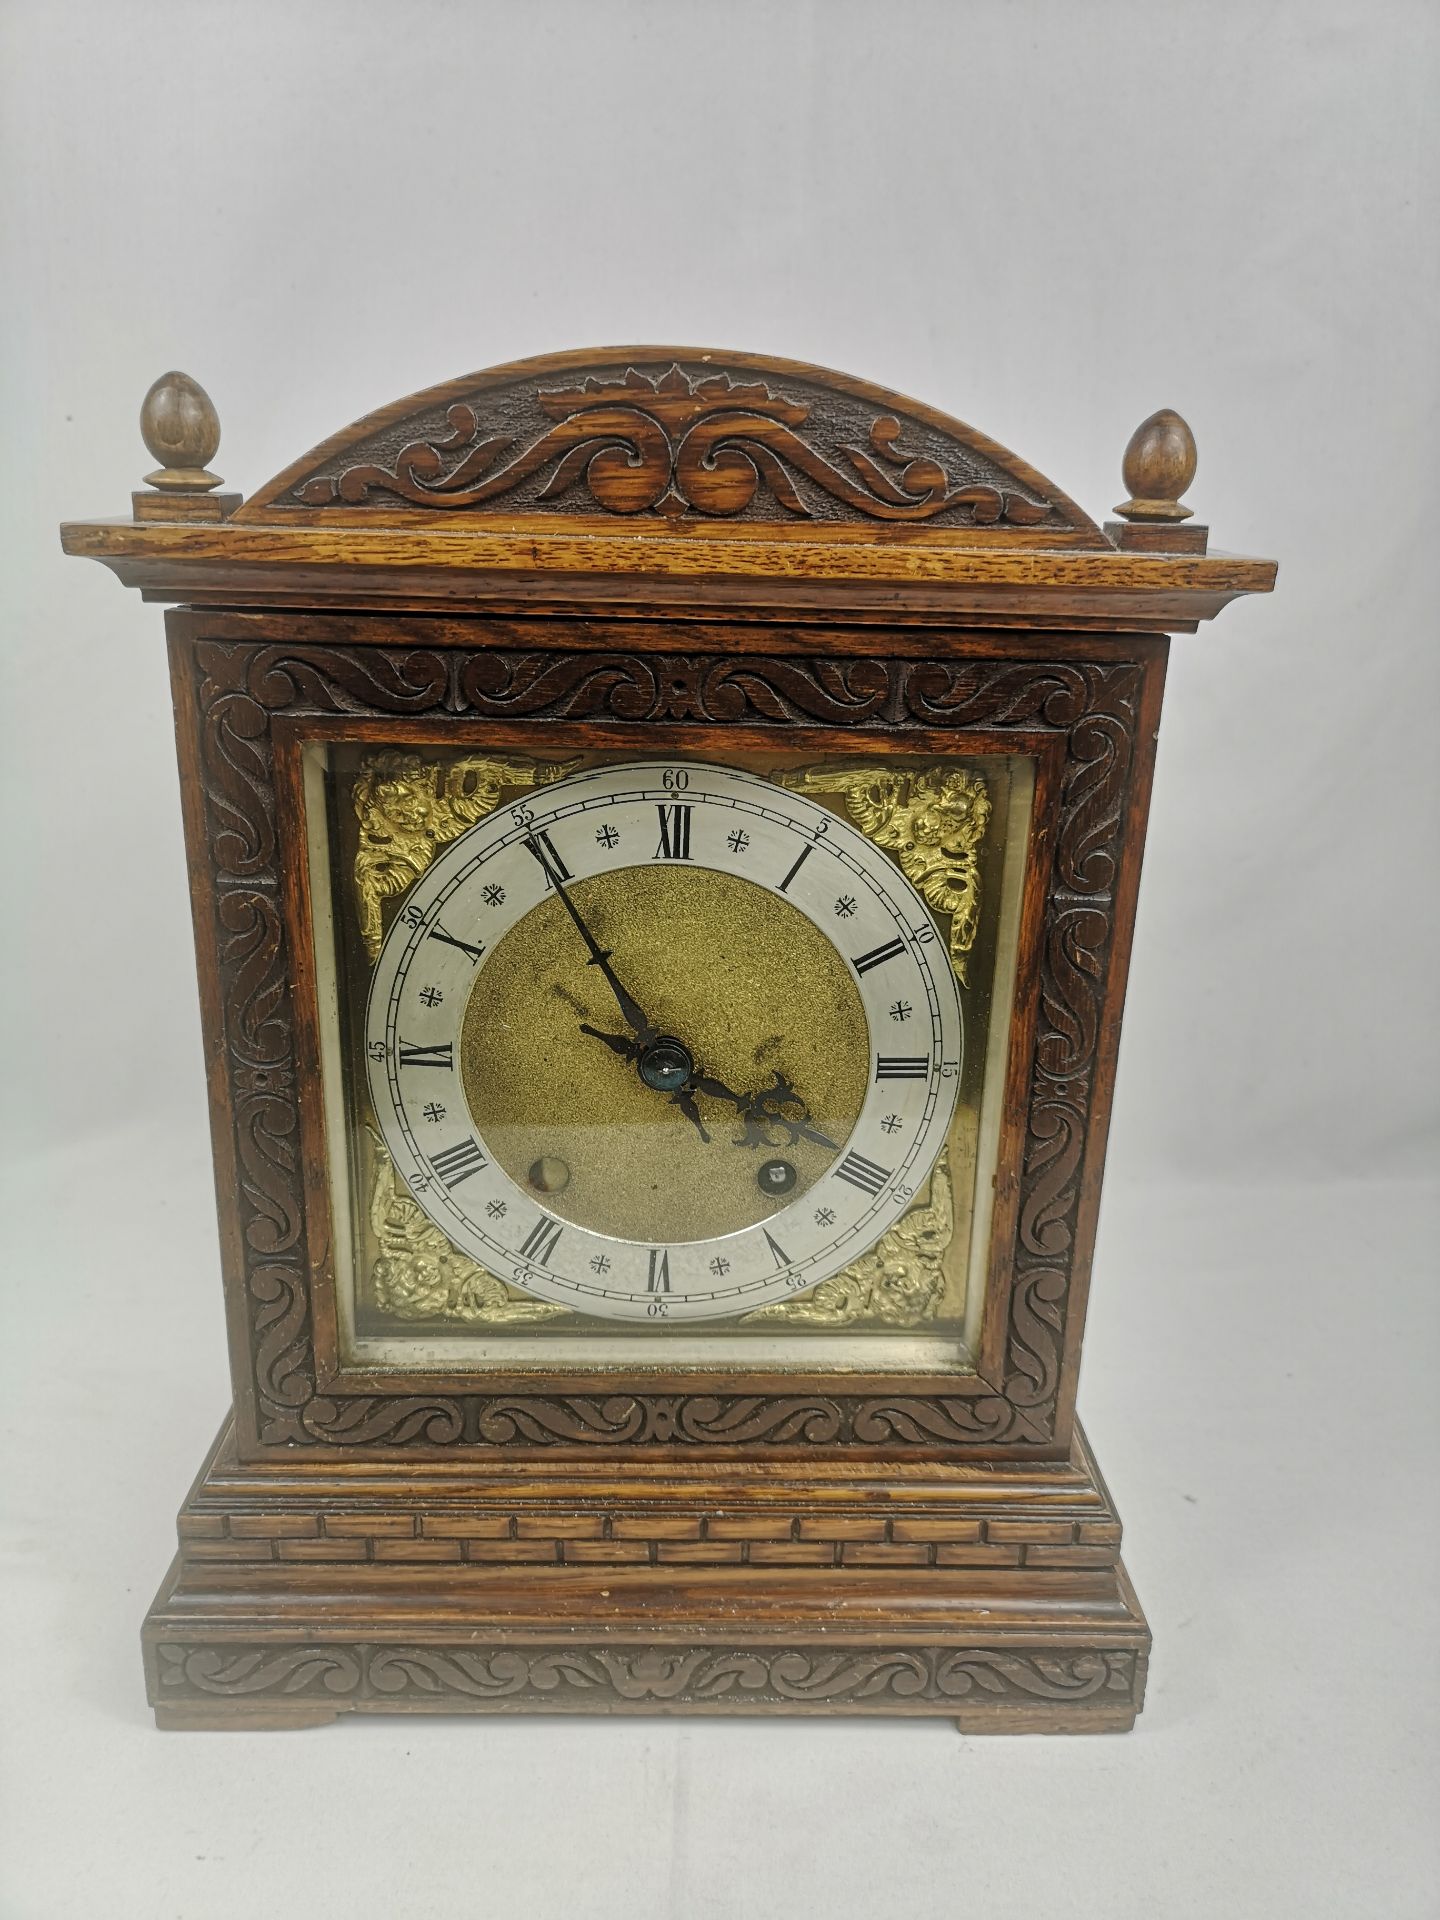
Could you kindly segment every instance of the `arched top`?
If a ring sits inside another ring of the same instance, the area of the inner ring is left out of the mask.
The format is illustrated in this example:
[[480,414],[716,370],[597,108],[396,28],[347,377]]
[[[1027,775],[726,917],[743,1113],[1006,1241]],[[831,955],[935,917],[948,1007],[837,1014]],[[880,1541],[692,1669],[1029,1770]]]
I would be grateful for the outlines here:
[[574,525],[646,522],[701,533],[708,526],[815,527],[828,537],[845,527],[945,535],[967,544],[1109,548],[1099,528],[1061,490],[1007,450],[961,422],[882,388],[804,363],[746,354],[671,347],[627,347],[542,356],[464,377],[393,403],[332,436],[257,491],[233,516],[233,522],[272,525],[442,523],[478,516],[515,523],[559,515]]

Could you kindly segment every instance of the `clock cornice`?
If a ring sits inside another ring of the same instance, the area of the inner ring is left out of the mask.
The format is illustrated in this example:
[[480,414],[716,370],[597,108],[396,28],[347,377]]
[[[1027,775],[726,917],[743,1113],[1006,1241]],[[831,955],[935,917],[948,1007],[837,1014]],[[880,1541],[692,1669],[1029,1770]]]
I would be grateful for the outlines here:
[[686,612],[716,606],[878,618],[891,609],[962,625],[1123,626],[1136,630],[1192,629],[1238,595],[1272,588],[1274,563],[1206,552],[1207,530],[1191,524],[1177,497],[1194,471],[1194,443],[1181,417],[1166,409],[1140,427],[1126,452],[1127,520],[1102,529],[1044,475],[972,427],[882,387],[791,360],[681,347],[616,347],[540,357],[460,378],[392,403],[328,438],[242,503],[201,466],[217,448],[220,429],[207,395],[184,374],[163,375],[147,396],[142,422],[152,453],[169,461],[134,498],[133,520],[71,522],[61,531],[66,552],[98,558],[148,598],[204,604],[470,605]]

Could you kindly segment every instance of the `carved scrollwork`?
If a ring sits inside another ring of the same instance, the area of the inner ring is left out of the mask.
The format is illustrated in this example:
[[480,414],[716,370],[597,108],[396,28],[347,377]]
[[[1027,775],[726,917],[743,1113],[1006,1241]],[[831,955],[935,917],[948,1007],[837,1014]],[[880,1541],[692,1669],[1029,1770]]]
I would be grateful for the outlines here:
[[181,1690],[211,1696],[247,1697],[258,1696],[285,1697],[318,1693],[340,1696],[356,1693],[362,1685],[363,1652],[339,1646],[311,1646],[274,1649],[194,1647],[162,1643],[157,1649],[158,1680],[163,1691]]
[[[450,663],[444,652],[411,649],[255,646],[201,641],[194,651],[208,691],[207,717],[222,717],[239,737],[259,743],[254,755],[236,754],[222,743],[214,772],[223,779],[258,780],[269,765],[264,714],[297,708],[326,713],[425,713],[446,704],[451,685]],[[241,813],[248,812],[237,789]]]
[[1006,1396],[993,1394],[936,1398],[901,1396],[872,1399],[859,1404],[854,1413],[851,1429],[854,1439],[867,1445],[886,1447],[897,1445],[974,1444],[1036,1438]]
[[789,382],[783,392],[767,381],[675,365],[649,375],[631,365],[553,389],[533,383],[416,412],[396,429],[368,436],[279,496],[280,503],[309,508],[365,506],[381,498],[433,510],[477,512],[501,505],[682,518],[839,518],[883,523],[1065,528],[1081,518],[1067,502],[1040,494],[1038,476],[1011,474],[993,449],[946,434],[850,398]]
[[324,1696],[351,1702],[572,1705],[582,1709],[627,1704],[849,1705],[881,1712],[900,1704],[968,1702],[1095,1702],[1097,1706],[1135,1699],[1139,1675],[1134,1651],[1097,1649],[1058,1655],[980,1648],[729,1645],[536,1645],[314,1644],[279,1648],[238,1645],[187,1645],[167,1640],[155,1649],[161,1703],[227,1697],[250,1702]]
[[617,1395],[603,1400],[580,1396],[498,1396],[482,1401],[478,1414],[479,1438],[501,1444],[520,1439],[539,1445],[671,1444],[822,1443],[844,1437],[847,1423],[844,1405],[827,1397],[736,1395]]
[[[482,650],[228,644],[202,639],[190,647],[214,919],[208,934],[218,959],[238,1226],[261,1438],[271,1444],[397,1447],[800,1446],[852,1441],[877,1449],[1044,1443],[1053,1429],[1113,929],[1113,889],[1129,787],[1141,682],[1139,665],[1007,660],[901,661]],[[666,717],[722,726],[742,717],[785,727],[808,724],[1057,729],[1066,735],[1058,827],[1042,937],[1039,1004],[1003,1375],[992,1391],[932,1397],[653,1395],[322,1395],[316,1388],[287,946],[282,922],[270,715],[293,715],[446,713],[553,719],[592,715],[635,724]]]
[[1102,1692],[1129,1696],[1135,1687],[1135,1655],[1122,1651],[1093,1652],[1064,1657],[986,1652],[980,1653],[958,1652],[942,1654],[937,1663],[934,1681],[939,1692],[954,1699],[979,1692],[993,1697],[1017,1693],[1033,1698],[1058,1701],[1090,1697]]
[[458,1398],[421,1396],[361,1395],[344,1398],[314,1395],[304,1407],[303,1434],[306,1439],[343,1447],[376,1443],[399,1447],[414,1444],[445,1446],[460,1442],[465,1436],[464,1403]]
[[612,718],[629,721],[694,721],[725,724],[749,720],[853,726],[875,719],[883,710],[891,692],[891,673],[885,662],[869,659],[853,661],[802,658],[767,660],[761,668],[747,658],[595,653],[564,655],[489,651],[471,656],[461,667],[456,692],[471,710],[490,717],[540,716],[569,719]]

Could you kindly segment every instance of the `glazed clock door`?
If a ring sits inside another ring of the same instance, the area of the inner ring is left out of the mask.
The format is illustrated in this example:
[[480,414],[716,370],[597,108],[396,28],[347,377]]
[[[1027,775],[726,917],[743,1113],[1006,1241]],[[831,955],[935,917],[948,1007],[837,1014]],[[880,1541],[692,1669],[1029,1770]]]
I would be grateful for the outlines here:
[[311,840],[330,1026],[326,1068],[345,1358],[363,1364],[470,1369],[538,1358],[700,1363],[963,1365],[982,1303],[995,1116],[1015,957],[1015,921],[1031,792],[1030,764],[1020,755],[876,760],[700,754],[532,756],[316,745],[310,749]]

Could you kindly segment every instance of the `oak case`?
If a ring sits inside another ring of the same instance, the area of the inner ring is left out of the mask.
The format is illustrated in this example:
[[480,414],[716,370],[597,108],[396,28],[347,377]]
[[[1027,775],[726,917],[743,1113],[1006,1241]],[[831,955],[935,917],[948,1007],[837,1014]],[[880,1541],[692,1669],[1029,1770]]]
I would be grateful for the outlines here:
[[[1075,1419],[1075,1384],[1168,639],[1244,591],[1269,590],[1273,565],[1212,557],[1178,501],[1193,469],[1193,443],[1176,415],[1154,416],[1127,454],[1128,522],[1102,531],[1045,479],[971,430],[877,389],[783,361],[636,348],[523,363],[400,402],[320,447],[237,510],[217,509],[202,432],[127,523],[67,527],[66,548],[100,557],[149,595],[187,603],[167,616],[211,1103],[235,1408],[179,1517],[180,1553],[145,1625],[149,1694],[164,1726],[299,1725],[362,1711],[826,1711],[947,1714],[969,1730],[1114,1730],[1130,1725],[1142,1699],[1149,1634],[1118,1557],[1120,1525]],[[1030,756],[1035,769],[981,1324],[971,1366],[933,1373],[665,1366],[384,1372],[341,1363],[301,753],[316,740],[524,753],[761,754]]]

